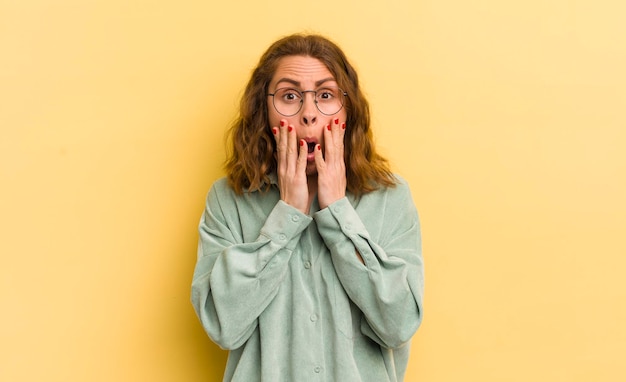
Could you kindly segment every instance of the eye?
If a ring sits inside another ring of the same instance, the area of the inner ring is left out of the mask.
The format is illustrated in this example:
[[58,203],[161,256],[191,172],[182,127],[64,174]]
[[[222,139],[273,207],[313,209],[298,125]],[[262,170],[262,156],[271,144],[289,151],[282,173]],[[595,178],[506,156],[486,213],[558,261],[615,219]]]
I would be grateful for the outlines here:
[[301,97],[300,93],[296,90],[295,89],[285,88],[286,89],[281,89],[277,92],[281,100],[285,102],[290,103],[299,102],[301,98]]
[[323,101],[327,101],[331,100],[335,98],[337,93],[337,90],[332,89],[328,88],[324,88],[317,91],[318,98]]

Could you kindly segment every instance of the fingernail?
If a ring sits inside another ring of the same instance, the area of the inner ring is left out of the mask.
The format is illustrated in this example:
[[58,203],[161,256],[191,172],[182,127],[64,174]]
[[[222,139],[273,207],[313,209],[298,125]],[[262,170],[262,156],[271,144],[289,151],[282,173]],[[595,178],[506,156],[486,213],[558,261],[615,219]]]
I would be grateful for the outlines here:
[[300,146],[304,146],[305,142],[304,140],[300,140]]
[[280,126],[283,127],[285,123],[282,119],[280,122]]
[[346,128],[346,123],[345,122],[343,123],[342,124],[341,126],[343,130],[344,129]]
[[293,127],[291,126],[288,127],[288,132],[291,132],[293,129]]
[[277,134],[277,130],[274,126],[272,129],[273,134],[276,135]]
[[337,117],[334,121],[335,124],[339,124],[339,120]]
[[321,145],[318,144],[317,146],[317,150],[320,151],[321,151]]
[[331,129],[331,125],[329,124],[326,126],[328,131],[332,130]]

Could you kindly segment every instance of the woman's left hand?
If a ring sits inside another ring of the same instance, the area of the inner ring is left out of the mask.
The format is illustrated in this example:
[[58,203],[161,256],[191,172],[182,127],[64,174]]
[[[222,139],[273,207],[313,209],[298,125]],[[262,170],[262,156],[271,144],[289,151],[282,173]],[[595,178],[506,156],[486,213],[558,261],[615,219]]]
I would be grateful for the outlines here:
[[321,209],[328,207],[329,205],[345,196],[347,184],[344,157],[344,139],[346,124],[340,121],[337,117],[324,130],[324,153],[322,154],[321,146],[317,144],[315,155],[315,161],[318,177],[318,201]]

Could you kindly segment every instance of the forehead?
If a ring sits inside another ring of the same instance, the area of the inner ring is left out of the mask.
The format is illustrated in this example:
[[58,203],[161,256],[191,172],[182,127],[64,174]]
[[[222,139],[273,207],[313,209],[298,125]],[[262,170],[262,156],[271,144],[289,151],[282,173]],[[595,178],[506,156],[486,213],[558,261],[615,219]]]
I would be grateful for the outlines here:
[[336,80],[324,63],[317,59],[309,56],[287,56],[280,59],[271,81],[271,85],[276,85],[282,82],[287,82],[298,83],[305,88],[314,87],[321,81],[327,82]]

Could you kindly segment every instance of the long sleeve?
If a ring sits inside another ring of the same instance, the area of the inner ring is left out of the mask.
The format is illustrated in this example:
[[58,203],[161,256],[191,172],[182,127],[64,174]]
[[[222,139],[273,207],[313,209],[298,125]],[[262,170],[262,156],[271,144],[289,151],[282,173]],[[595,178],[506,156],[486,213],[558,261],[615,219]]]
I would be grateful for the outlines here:
[[[337,275],[347,295],[362,312],[365,319],[361,321],[361,332],[386,348],[397,348],[408,342],[422,321],[423,267],[419,218],[407,185],[402,181],[395,187],[382,192],[364,196],[364,200],[357,203],[356,209],[347,198],[340,199],[327,208],[316,213],[314,218],[321,236],[329,249]],[[364,265],[358,260],[355,250],[363,257]]]
[[[275,297],[288,269],[288,262],[302,232],[313,219],[281,201],[265,198],[266,206],[256,206],[254,201],[247,201],[245,196],[237,196],[221,187],[214,186],[209,193],[199,227],[200,236],[197,261],[192,283],[192,302],[197,314],[207,333],[217,344],[226,349],[234,349],[243,345],[255,330],[259,316]],[[254,209],[264,207],[268,217],[255,228],[244,228],[243,221],[258,221],[263,212]],[[249,209],[242,209],[240,205],[248,203],[254,207]]]
[[[230,352],[223,381],[236,382],[301,382],[328,381],[357,382],[402,381],[408,361],[409,349],[408,342],[421,322],[423,280],[419,221],[408,187],[401,179],[396,187],[378,189],[355,200],[352,194],[309,216],[279,200],[280,195],[275,179],[267,191],[255,191],[236,195],[224,178],[215,183],[209,192],[199,226],[200,237],[190,299],[205,330],[214,342]],[[362,256],[365,265],[358,260],[357,252]],[[319,207],[314,199],[312,209]]]

